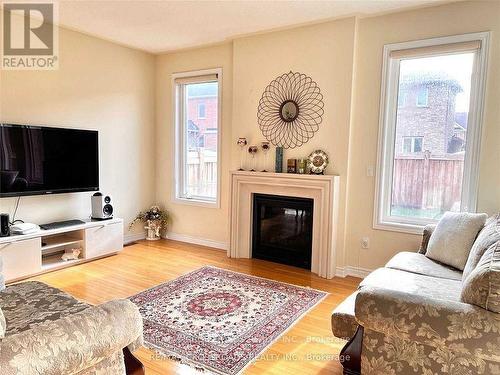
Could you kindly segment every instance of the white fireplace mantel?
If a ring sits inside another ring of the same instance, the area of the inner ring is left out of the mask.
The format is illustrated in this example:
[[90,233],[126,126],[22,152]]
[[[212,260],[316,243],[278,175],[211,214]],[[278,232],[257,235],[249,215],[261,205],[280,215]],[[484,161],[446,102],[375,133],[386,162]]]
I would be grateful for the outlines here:
[[227,255],[232,258],[252,258],[252,230],[253,194],[267,194],[296,197],[300,197],[313,199],[313,228],[312,251],[311,271],[322,277],[330,279],[335,276],[336,260],[336,247],[339,189],[339,176],[329,175],[307,175],[280,173],[237,171],[231,171],[230,241],[230,247]]

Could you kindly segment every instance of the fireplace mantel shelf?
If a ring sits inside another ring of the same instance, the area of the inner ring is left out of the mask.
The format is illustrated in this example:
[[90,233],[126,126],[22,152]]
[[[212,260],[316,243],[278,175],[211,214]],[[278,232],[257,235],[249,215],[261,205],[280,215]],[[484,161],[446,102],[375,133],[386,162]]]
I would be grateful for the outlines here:
[[255,171],[257,172],[236,170],[231,172],[232,175],[250,176],[261,177],[270,177],[274,178],[295,179],[306,179],[329,180],[334,180],[335,177],[339,177],[336,175],[328,175],[306,174],[282,173],[269,172],[265,172]]
[[325,278],[332,278],[335,274],[339,189],[339,176],[333,175],[313,175],[266,172],[236,171],[231,171],[230,245],[228,256],[232,258],[252,258],[252,216],[253,194],[259,194],[278,195],[313,199],[313,227],[312,250],[311,271]]

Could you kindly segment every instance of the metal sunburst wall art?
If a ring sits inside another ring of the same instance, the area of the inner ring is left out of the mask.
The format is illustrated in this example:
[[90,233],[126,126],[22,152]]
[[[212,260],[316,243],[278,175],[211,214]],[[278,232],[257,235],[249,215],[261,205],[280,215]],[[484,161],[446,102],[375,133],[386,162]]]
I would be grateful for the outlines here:
[[287,149],[299,147],[309,141],[319,129],[324,111],[323,96],[318,85],[308,76],[304,74],[290,71],[274,79],[265,89],[258,106],[258,123],[264,137],[275,146]]

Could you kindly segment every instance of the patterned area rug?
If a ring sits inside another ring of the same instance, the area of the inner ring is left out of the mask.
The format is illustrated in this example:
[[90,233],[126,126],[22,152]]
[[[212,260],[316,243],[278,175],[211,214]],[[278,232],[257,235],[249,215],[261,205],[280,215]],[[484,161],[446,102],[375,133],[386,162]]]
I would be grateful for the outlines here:
[[146,345],[164,355],[195,367],[214,373],[228,375],[238,374],[270,344],[302,316],[325,297],[327,293],[212,267],[203,267],[169,282],[162,284],[140,293],[130,298],[139,308],[144,320],[144,336]]

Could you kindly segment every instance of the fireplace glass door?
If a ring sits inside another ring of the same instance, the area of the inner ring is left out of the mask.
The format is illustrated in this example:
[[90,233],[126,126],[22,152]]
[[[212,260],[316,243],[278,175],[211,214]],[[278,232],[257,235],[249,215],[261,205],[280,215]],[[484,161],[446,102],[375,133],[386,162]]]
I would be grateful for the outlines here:
[[313,199],[259,194],[253,194],[253,225],[252,248],[252,257],[308,269],[311,268],[313,217]]

